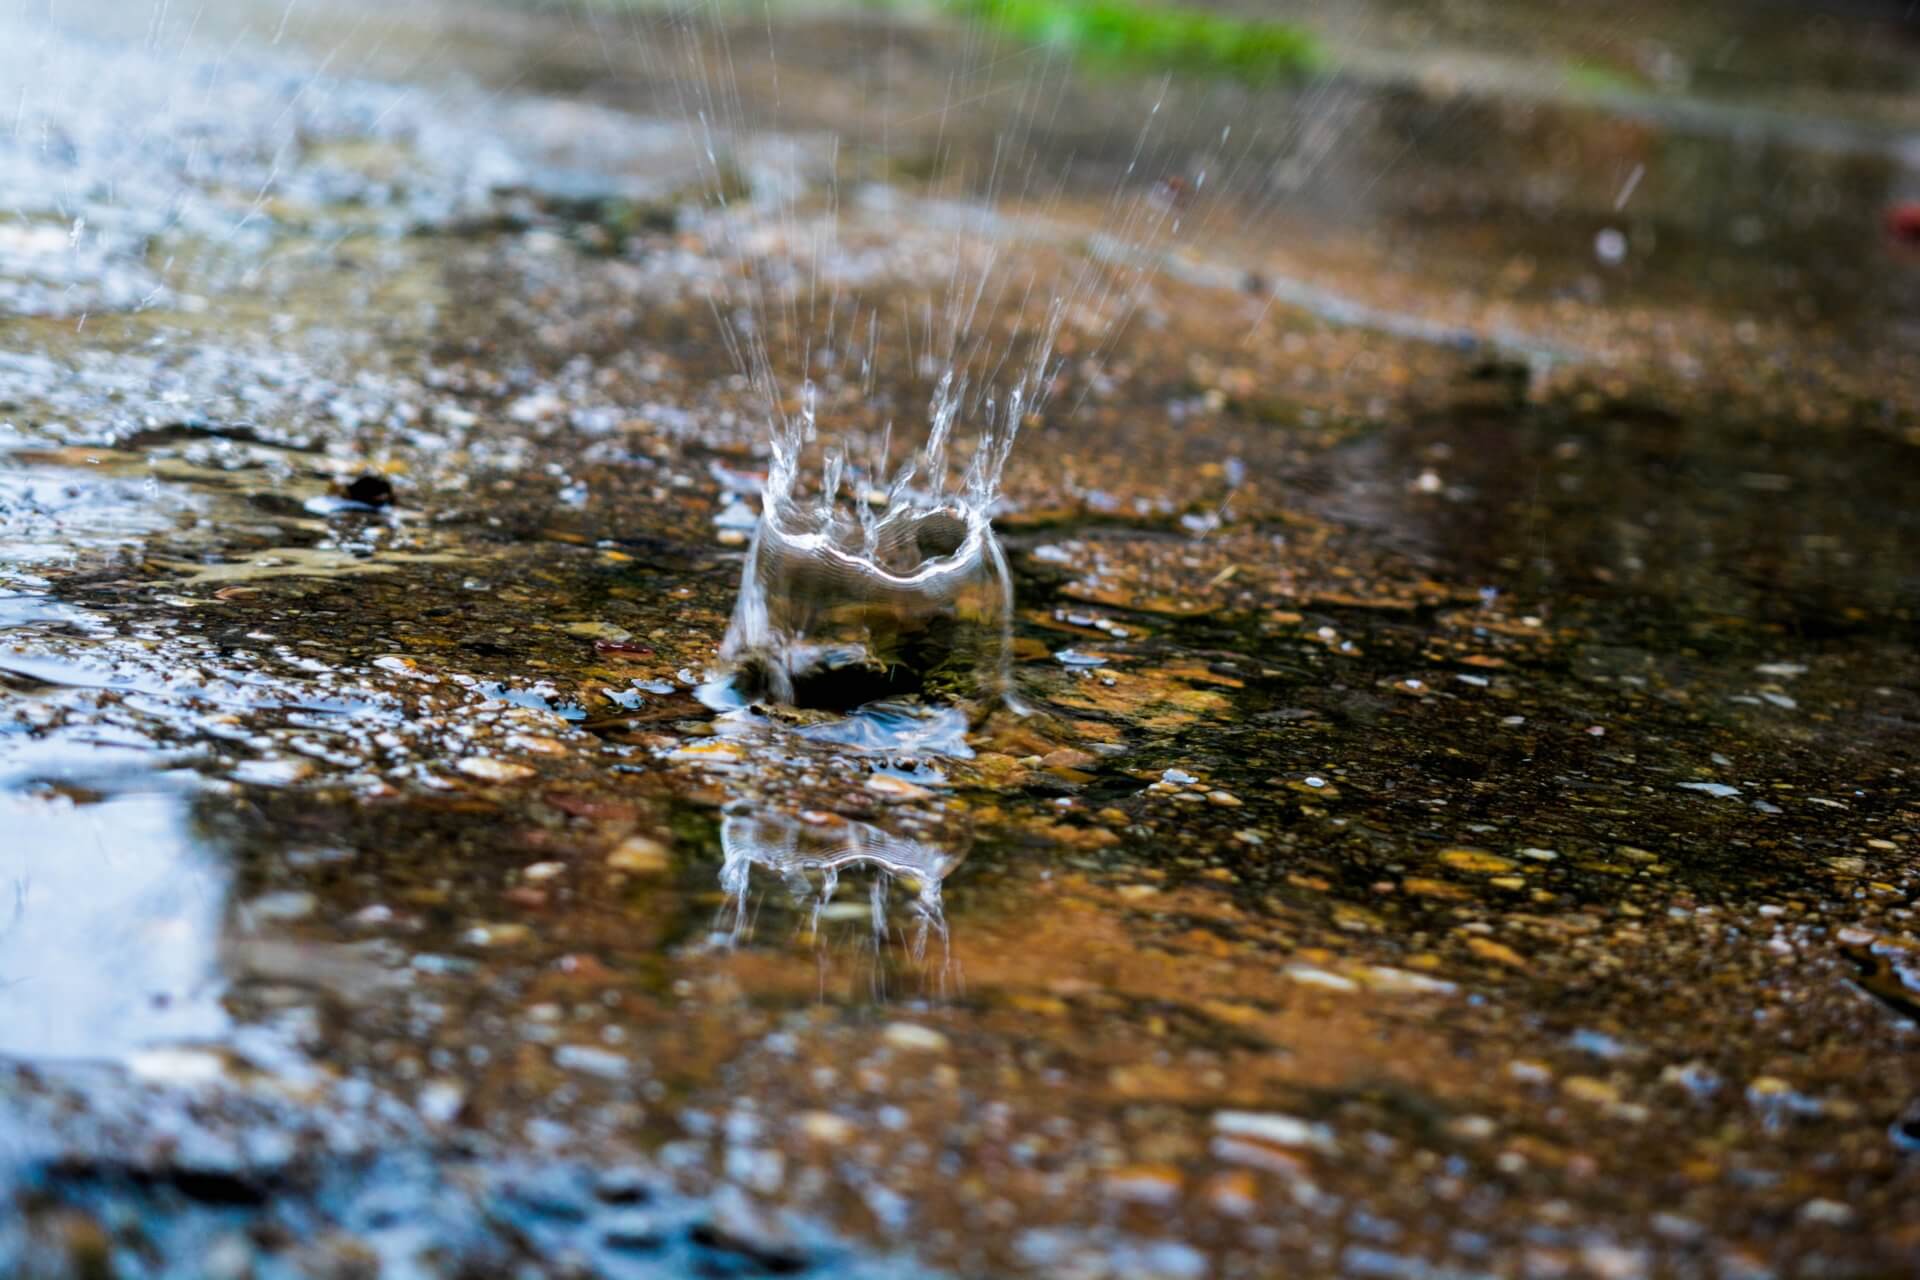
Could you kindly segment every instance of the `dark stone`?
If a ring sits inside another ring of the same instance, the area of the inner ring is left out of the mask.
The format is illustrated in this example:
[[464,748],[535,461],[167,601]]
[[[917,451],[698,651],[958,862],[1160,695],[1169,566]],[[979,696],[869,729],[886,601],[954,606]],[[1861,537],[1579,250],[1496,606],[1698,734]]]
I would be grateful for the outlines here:
[[344,496],[349,500],[372,507],[382,507],[390,505],[394,500],[394,493],[391,483],[384,477],[372,474],[365,474],[356,478],[345,487]]

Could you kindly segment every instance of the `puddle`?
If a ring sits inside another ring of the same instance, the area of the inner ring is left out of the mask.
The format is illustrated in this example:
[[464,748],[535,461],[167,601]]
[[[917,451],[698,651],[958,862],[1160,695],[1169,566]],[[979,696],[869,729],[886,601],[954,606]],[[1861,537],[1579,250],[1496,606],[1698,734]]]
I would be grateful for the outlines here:
[[[1069,76],[1060,62],[936,38],[935,16],[816,13],[728,29],[740,97],[727,155],[699,155],[664,65],[595,8],[228,4],[0,19],[23,96],[0,169],[30,204],[0,233],[0,294],[19,301],[0,357],[0,1272],[396,1274],[550,1269],[563,1254],[588,1275],[1908,1274],[1920,705],[1914,671],[1912,267],[1879,206],[1905,199],[1910,167],[1878,133],[1912,104],[1884,87],[1871,102],[1815,65],[1780,72],[1809,97],[1804,128],[1725,79],[1760,56],[1743,47],[1695,91],[1653,74],[1702,62],[1724,9],[1646,19],[1672,46],[1640,70],[1616,16],[1582,36],[1635,90],[1558,91],[1569,27],[1491,0],[1465,7],[1525,39],[1491,63],[1457,61],[1461,15],[1355,11],[1347,40],[1394,54],[1297,88]],[[937,400],[944,320],[929,296],[987,263],[1036,290],[982,322],[979,353],[1014,349],[1021,324],[1045,327],[1058,357],[991,405]],[[1182,223],[1183,244],[1141,253],[1102,202],[1139,155],[1143,199]],[[721,322],[772,343],[803,376],[770,388],[740,374]],[[926,428],[989,426],[977,485],[949,472]],[[989,211],[976,198],[1009,115],[1043,103]],[[781,547],[750,539],[753,492],[799,482]],[[857,292],[905,341],[875,341],[873,322],[801,313],[820,290]],[[1090,264],[1135,272],[1051,317],[1041,294]],[[1787,18],[1741,16],[1767,57],[1790,59]],[[774,290],[757,320],[725,312],[744,281]],[[1806,48],[1856,50],[1869,23],[1805,37]],[[778,86],[792,128],[750,128]],[[1250,117],[1290,123],[1225,144]]]

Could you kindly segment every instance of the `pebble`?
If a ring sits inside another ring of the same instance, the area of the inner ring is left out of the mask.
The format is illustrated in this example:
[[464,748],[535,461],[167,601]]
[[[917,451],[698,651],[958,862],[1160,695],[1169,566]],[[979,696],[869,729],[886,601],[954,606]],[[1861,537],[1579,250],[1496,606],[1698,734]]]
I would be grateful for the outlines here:
[[635,875],[664,875],[671,867],[670,850],[660,841],[644,835],[632,835],[625,838],[608,853],[607,862],[609,869]]
[[317,901],[312,893],[291,890],[265,894],[246,903],[243,909],[244,916],[255,922],[286,922],[305,918],[314,912]]
[[1562,1080],[1560,1087],[1564,1094],[1577,1100],[1597,1105],[1610,1105],[1620,1101],[1619,1092],[1614,1086],[1597,1078],[1586,1076],[1571,1076]]
[[1844,1226],[1852,1222],[1855,1216],[1854,1211],[1847,1205],[1830,1199],[1814,1198],[1802,1205],[1798,1215],[1805,1221],[1835,1226]]
[[1211,1124],[1215,1132],[1229,1137],[1246,1138],[1285,1147],[1301,1147],[1325,1151],[1335,1150],[1333,1132],[1326,1126],[1281,1113],[1236,1111],[1221,1111],[1214,1114]]
[[492,757],[475,756],[461,759],[455,767],[462,773],[483,781],[504,783],[522,780],[534,775],[536,770],[529,766]]
[[431,1124],[450,1124],[465,1106],[466,1090],[456,1081],[444,1079],[430,1081],[421,1089],[416,1101],[416,1108],[421,1116]]
[[858,1130],[852,1123],[839,1116],[825,1110],[810,1110],[800,1114],[796,1119],[799,1129],[808,1139],[825,1145],[838,1147],[846,1145],[856,1137]]
[[1129,1165],[1113,1170],[1106,1175],[1104,1187],[1110,1197],[1128,1202],[1157,1206],[1167,1206],[1177,1202],[1184,1189],[1184,1179],[1179,1170],[1170,1165]]
[[1205,1194],[1206,1202],[1218,1213],[1233,1218],[1251,1218],[1257,1209],[1257,1182],[1251,1174],[1243,1170],[1234,1170],[1215,1175],[1208,1181]]
[[1288,965],[1282,972],[1292,981],[1336,991],[1349,992],[1357,990],[1357,984],[1350,979],[1323,969],[1301,964]]
[[242,762],[233,768],[230,775],[235,782],[267,786],[283,786],[301,781],[313,774],[316,768],[308,761],[284,759],[264,759]]
[[1472,937],[1467,940],[1467,948],[1482,958],[1515,968],[1525,968],[1529,965],[1524,957],[1506,945],[1489,939],[1478,937]]
[[631,632],[614,624],[602,621],[581,621],[564,625],[564,629],[567,634],[583,639],[616,643],[624,643],[632,640],[633,636]]
[[591,1045],[565,1044],[554,1048],[553,1063],[562,1069],[579,1072],[610,1080],[623,1080],[629,1075],[631,1067],[627,1059],[620,1054]]
[[883,1033],[883,1042],[896,1049],[916,1052],[945,1053],[949,1048],[948,1038],[939,1031],[915,1024],[897,1021],[888,1024]]
[[1454,983],[1401,969],[1384,966],[1372,966],[1366,970],[1367,981],[1370,988],[1392,994],[1450,994],[1458,990]]
[[1485,1140],[1497,1134],[1498,1127],[1494,1120],[1484,1115],[1471,1114],[1458,1117],[1448,1123],[1447,1130],[1453,1136],[1467,1140]]
[[1484,850],[1466,847],[1444,849],[1439,856],[1442,863],[1455,869],[1478,874],[1489,874],[1510,871],[1517,865],[1513,860]]
[[865,785],[868,790],[890,799],[904,801],[915,801],[931,799],[934,794],[927,789],[892,775],[875,773],[867,778]]
[[394,500],[394,492],[391,482],[383,476],[367,473],[357,477],[343,488],[343,494],[350,501],[376,507],[391,505]]
[[747,749],[740,744],[727,739],[703,739],[679,746],[668,754],[668,759],[674,761],[687,761],[719,766],[731,766],[744,761],[747,756]]
[[482,925],[471,928],[462,935],[464,943],[478,947],[502,947],[519,945],[530,939],[532,935],[527,925],[508,922]]

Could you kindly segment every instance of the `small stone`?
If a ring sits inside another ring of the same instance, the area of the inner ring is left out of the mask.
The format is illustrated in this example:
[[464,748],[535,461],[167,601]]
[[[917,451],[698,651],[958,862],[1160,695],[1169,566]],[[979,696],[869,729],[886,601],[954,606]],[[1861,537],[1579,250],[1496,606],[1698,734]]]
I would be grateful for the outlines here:
[[730,766],[745,761],[747,754],[746,747],[727,739],[709,738],[682,745],[669,753],[668,759],[720,766]]
[[1620,1101],[1618,1090],[1607,1082],[1589,1076],[1569,1076],[1561,1082],[1561,1092],[1571,1098],[1596,1105],[1610,1105]]
[[1391,994],[1450,994],[1458,990],[1453,983],[1400,969],[1384,966],[1372,966],[1366,970],[1366,979],[1368,986],[1375,990]]
[[1698,1223],[1681,1215],[1665,1212],[1653,1214],[1651,1225],[1656,1233],[1667,1239],[1685,1242],[1696,1240],[1705,1235],[1705,1229]]
[[1497,1132],[1497,1125],[1490,1117],[1475,1114],[1458,1117],[1448,1123],[1447,1130],[1453,1136],[1466,1140],[1480,1141],[1490,1138]]
[[200,1274],[203,1280],[251,1280],[257,1274],[254,1265],[254,1248],[244,1234],[236,1231],[224,1234],[210,1243],[199,1260]]
[[633,638],[632,633],[625,629],[614,624],[602,621],[580,621],[564,625],[567,634],[583,639],[616,643],[630,642]]
[[1126,1166],[1111,1171],[1105,1176],[1104,1189],[1113,1198],[1134,1203],[1158,1206],[1169,1206],[1178,1200],[1184,1189],[1184,1178],[1178,1169],[1167,1165],[1151,1164]]
[[633,835],[625,838],[606,856],[609,869],[635,875],[653,876],[666,874],[671,868],[670,852],[667,846],[658,840],[642,835]]
[[1454,869],[1478,874],[1493,874],[1512,870],[1517,865],[1511,859],[1477,848],[1458,847],[1443,850],[1439,856],[1441,862]]
[[1234,808],[1242,807],[1243,803],[1240,799],[1230,793],[1223,791],[1211,791],[1206,794],[1207,801],[1216,806]]
[[905,801],[931,800],[933,793],[927,789],[889,774],[873,774],[868,777],[865,784],[867,789],[886,798]]
[[894,1022],[887,1025],[882,1037],[886,1044],[896,1049],[915,1052],[946,1053],[949,1048],[948,1038],[937,1030],[906,1022]]
[[359,476],[345,486],[341,493],[347,500],[372,507],[382,507],[390,505],[394,500],[394,492],[391,482],[383,476],[367,473]]
[[1327,1126],[1303,1120],[1286,1114],[1237,1111],[1220,1111],[1213,1116],[1212,1125],[1216,1132],[1230,1137],[1247,1138],[1284,1147],[1302,1147],[1330,1151],[1334,1149],[1333,1133]]
[[1305,964],[1292,964],[1282,972],[1292,981],[1336,991],[1349,992],[1357,990],[1357,984],[1351,979],[1329,971]]
[[1233,1218],[1250,1218],[1257,1210],[1257,1182],[1251,1174],[1243,1170],[1234,1170],[1215,1175],[1206,1183],[1205,1200],[1218,1213]]
[[592,1045],[563,1044],[553,1050],[553,1064],[565,1070],[583,1073],[610,1080],[624,1080],[631,1072],[631,1065],[627,1059],[618,1053]]
[[1848,1205],[1829,1199],[1817,1198],[1808,1201],[1800,1208],[1799,1215],[1803,1221],[1835,1226],[1845,1226],[1852,1222],[1855,1216],[1854,1212]]
[[452,1122],[464,1107],[466,1099],[465,1089],[456,1081],[445,1079],[431,1081],[421,1089],[416,1101],[416,1106],[422,1117],[432,1124],[441,1125]]
[[1041,758],[1041,763],[1048,768],[1060,768],[1083,769],[1097,762],[1097,757],[1088,752],[1072,748],[1061,748],[1048,753]]
[[566,871],[566,863],[554,861],[545,861],[531,864],[522,869],[521,876],[528,881],[541,882],[558,877]]
[[481,925],[468,929],[462,939],[469,945],[488,948],[514,946],[528,941],[532,937],[530,928],[526,925],[508,922]]
[[316,908],[317,901],[313,894],[302,891],[288,890],[261,895],[245,904],[243,911],[246,918],[253,922],[286,922],[302,919],[312,914]]
[[284,786],[302,781],[314,773],[315,767],[308,761],[288,759],[263,759],[241,762],[233,768],[230,775],[235,782],[266,786]]
[[1524,969],[1528,967],[1528,962],[1523,956],[1504,944],[1489,939],[1478,937],[1471,937],[1466,942],[1470,951],[1484,959],[1490,960],[1517,969]]
[[529,766],[496,758],[475,756],[464,758],[457,763],[456,768],[464,774],[483,781],[501,783],[517,781],[533,776],[536,771]]
[[856,1137],[858,1131],[852,1123],[839,1116],[825,1110],[808,1110],[797,1117],[798,1128],[807,1138],[823,1145],[838,1147],[846,1145]]

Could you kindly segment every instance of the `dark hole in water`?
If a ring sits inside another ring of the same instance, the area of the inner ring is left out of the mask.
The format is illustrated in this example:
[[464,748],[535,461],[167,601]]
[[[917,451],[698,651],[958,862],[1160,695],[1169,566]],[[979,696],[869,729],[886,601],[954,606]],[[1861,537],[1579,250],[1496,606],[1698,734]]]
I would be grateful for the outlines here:
[[352,481],[345,487],[344,496],[351,501],[374,507],[390,505],[395,500],[392,484],[384,477],[372,474],[363,474]]

